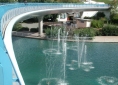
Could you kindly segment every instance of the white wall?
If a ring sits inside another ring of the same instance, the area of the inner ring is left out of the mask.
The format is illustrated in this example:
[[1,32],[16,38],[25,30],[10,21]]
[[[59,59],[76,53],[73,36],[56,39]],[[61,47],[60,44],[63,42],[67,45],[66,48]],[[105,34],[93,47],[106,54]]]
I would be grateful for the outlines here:
[[[91,17],[95,15],[98,11],[83,11],[83,13],[81,17],[82,18],[87,17]],[[83,3],[86,4],[106,4],[103,2],[97,2],[90,0],[85,0],[87,1]],[[108,19],[109,14],[108,11],[107,13],[104,13],[108,15],[106,15]]]
[[95,15],[98,11],[84,11],[81,17],[82,18],[87,17],[91,17]]
[[58,15],[57,20],[59,22],[63,22],[64,24],[67,20],[67,14],[66,13],[62,13]]
[[90,27],[91,26],[91,22],[89,21],[86,22],[86,27]]

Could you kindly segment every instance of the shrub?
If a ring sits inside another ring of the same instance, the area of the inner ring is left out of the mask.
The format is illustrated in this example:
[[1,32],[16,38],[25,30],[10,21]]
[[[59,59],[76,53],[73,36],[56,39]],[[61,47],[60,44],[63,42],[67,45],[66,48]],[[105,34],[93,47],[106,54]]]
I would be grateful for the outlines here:
[[74,30],[74,34],[81,36],[94,37],[96,34],[96,30],[93,28],[81,28],[83,29],[78,29]]
[[24,27],[18,30],[19,31],[29,31],[29,28],[28,27]]
[[46,28],[48,29],[45,29],[45,32],[48,37],[50,37],[51,33],[50,32],[50,28]]
[[[57,27],[50,27],[52,28],[47,28],[44,30],[47,36],[50,37],[57,37],[58,33],[58,29],[60,28]],[[61,29],[60,36],[62,32],[62,31]]]
[[32,28],[31,27],[30,32],[38,32],[38,28]]
[[91,25],[91,27],[96,28],[102,28],[104,24],[104,21],[100,19],[101,20],[92,20]]
[[57,37],[58,33],[58,29],[60,28],[52,26],[50,32],[51,30],[51,36],[53,37]]
[[103,27],[101,31],[103,36],[118,36],[118,27],[113,25],[107,25]]
[[98,29],[96,29],[96,33],[95,36],[102,36],[102,28]]
[[20,23],[16,23],[13,28],[13,31],[17,31],[21,29],[22,27]]
[[118,21],[118,14],[116,12],[114,15],[113,13],[110,17],[112,23],[116,24]]

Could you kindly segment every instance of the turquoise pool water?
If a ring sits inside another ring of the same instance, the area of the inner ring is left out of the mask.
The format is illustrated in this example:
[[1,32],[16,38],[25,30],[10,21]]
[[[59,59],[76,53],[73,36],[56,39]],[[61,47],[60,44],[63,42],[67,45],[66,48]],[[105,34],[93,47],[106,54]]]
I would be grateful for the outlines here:
[[[62,56],[64,55],[53,56],[47,55],[44,54],[44,50],[48,49],[51,47],[52,47],[52,41],[46,40],[42,40],[25,38],[17,37],[13,37],[13,45],[17,61],[22,74],[26,85],[57,85],[57,83],[55,84],[54,82],[60,78],[64,79],[63,78],[64,71],[63,68],[63,60]],[[87,50],[86,57],[89,62],[92,62],[92,66],[94,66],[94,68],[89,71],[86,71],[81,68],[79,68],[75,65],[76,70],[68,69],[71,67],[67,66],[65,68],[65,80],[68,85],[110,85],[118,85],[117,81],[118,77],[118,43],[85,43],[86,47],[87,45]],[[71,60],[77,60],[77,52],[71,49],[68,49],[67,52],[66,63],[71,63]],[[49,80],[54,83],[52,84],[43,82],[43,80],[49,79],[53,78],[53,80]],[[75,44],[75,42],[67,42],[67,45],[70,46],[73,44]],[[112,78],[116,79],[113,81],[108,81],[109,79],[113,79]],[[55,46],[57,43],[58,42],[54,41],[55,45],[53,47],[55,47]]]

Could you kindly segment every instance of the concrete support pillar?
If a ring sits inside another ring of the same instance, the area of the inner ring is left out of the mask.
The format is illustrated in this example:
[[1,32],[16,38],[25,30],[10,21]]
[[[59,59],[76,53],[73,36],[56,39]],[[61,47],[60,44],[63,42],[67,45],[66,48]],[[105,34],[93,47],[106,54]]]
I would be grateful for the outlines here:
[[105,15],[106,18],[109,19],[110,19],[110,11],[108,9],[107,11],[103,11]]
[[41,37],[44,37],[43,28],[43,16],[39,16],[38,19],[39,25],[38,29],[40,38]]

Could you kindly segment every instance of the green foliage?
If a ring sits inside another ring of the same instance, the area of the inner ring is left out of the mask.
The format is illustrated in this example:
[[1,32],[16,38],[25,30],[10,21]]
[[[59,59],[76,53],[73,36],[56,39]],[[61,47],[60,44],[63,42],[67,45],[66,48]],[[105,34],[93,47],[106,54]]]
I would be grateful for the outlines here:
[[46,28],[48,29],[45,29],[45,32],[47,36],[50,36],[51,35],[50,30],[50,28]]
[[101,31],[103,36],[118,36],[118,27],[114,25],[107,25],[103,27]]
[[74,30],[74,34],[81,36],[94,37],[96,34],[96,30],[93,28],[80,28],[82,29],[78,29]]
[[30,32],[38,32],[38,28],[32,28],[31,27]]
[[29,28],[27,27],[22,27],[22,28],[17,31],[29,31]]
[[22,21],[24,22],[27,23],[33,23],[38,22],[38,18],[36,17],[32,18]]
[[84,19],[93,19],[93,17],[89,17],[85,16]]
[[112,23],[117,24],[118,20],[118,13],[113,13],[115,14],[111,14],[110,18]]
[[78,3],[80,1],[78,0],[62,0],[63,3]]
[[102,36],[102,28],[98,29],[96,29],[96,35],[94,36]]
[[96,15],[96,17],[98,20],[105,17],[105,16],[104,12],[98,12]]
[[91,27],[96,28],[102,28],[104,24],[104,21],[100,19],[101,20],[92,20],[91,25]]
[[110,5],[110,10],[111,14],[113,14],[117,12],[118,10],[117,8],[118,4],[118,0],[113,0],[109,3]]
[[109,0],[96,0],[94,1],[102,2],[109,3],[111,1]]
[[77,3],[81,1],[79,0],[53,0],[53,2],[66,3]]
[[58,33],[58,29],[60,28],[52,26],[50,31],[51,35],[51,37],[57,37]]
[[48,28],[44,30],[47,36],[49,37],[53,37],[54,38],[55,37],[56,38],[58,33],[58,29],[60,28],[52,26],[50,29],[48,26]]
[[13,28],[13,31],[19,31],[22,27],[20,23],[16,23]]
[[92,17],[86,17],[85,15],[84,19],[95,19],[96,20],[105,19],[105,15],[104,12],[97,12],[97,14]]
[[16,2],[13,0],[0,0],[1,3],[7,3],[10,2],[8,3],[12,2]]
[[[59,14],[48,14],[50,15],[45,15],[43,19],[43,21],[47,21],[52,22],[56,21],[56,19],[58,15]],[[49,21],[49,19],[50,19],[50,20]]]

